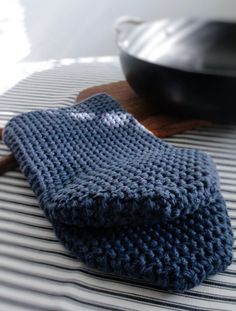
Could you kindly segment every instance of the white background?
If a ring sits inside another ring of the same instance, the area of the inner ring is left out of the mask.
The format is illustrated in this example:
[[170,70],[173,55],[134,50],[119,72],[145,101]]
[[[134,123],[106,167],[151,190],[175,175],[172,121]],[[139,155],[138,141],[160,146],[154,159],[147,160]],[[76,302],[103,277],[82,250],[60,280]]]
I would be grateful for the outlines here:
[[112,55],[117,54],[113,29],[113,24],[116,18],[122,15],[137,15],[147,20],[151,20],[165,17],[188,16],[197,16],[224,19],[236,20],[236,0],[230,0],[0,0],[0,92],[3,92],[25,76],[36,70],[51,64],[57,60],[71,60],[79,57]]

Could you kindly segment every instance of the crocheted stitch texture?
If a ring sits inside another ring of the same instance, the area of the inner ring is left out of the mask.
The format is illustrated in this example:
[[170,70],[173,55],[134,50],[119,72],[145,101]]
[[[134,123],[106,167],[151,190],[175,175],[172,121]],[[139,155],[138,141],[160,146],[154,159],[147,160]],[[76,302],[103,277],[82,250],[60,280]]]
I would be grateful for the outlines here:
[[231,225],[226,209],[224,201],[220,194],[217,199],[207,207],[200,208],[192,214],[185,215],[178,218],[154,225],[130,226],[120,226],[108,228],[80,228],[76,226],[54,223],[54,227],[58,237],[67,249],[89,266],[107,272],[128,278],[152,283],[163,289],[183,291],[199,284],[210,275],[224,271],[232,260],[232,245],[233,241]]
[[149,222],[158,220],[162,218],[174,218],[186,214],[191,213],[201,205],[206,205],[219,189],[218,178],[215,167],[210,157],[205,153],[192,149],[178,149],[162,141],[151,134],[129,114],[121,108],[117,102],[105,94],[101,94],[86,101],[78,106],[62,109],[30,112],[13,118],[5,128],[4,137],[5,142],[13,151],[22,171],[27,177],[40,202],[42,208],[50,219],[81,226],[95,226]]
[[150,281],[163,288],[184,290],[198,284],[209,275],[223,270],[230,264],[232,257],[232,232],[224,201],[220,194],[218,177],[214,163],[207,154],[193,149],[178,149],[160,140],[150,133],[110,97],[105,94],[99,94],[76,106],[66,108],[32,112],[20,115],[10,120],[4,131],[4,141],[10,148],[38,198],[42,209],[52,223],[59,238],[67,248],[88,265],[102,270],[137,279]]

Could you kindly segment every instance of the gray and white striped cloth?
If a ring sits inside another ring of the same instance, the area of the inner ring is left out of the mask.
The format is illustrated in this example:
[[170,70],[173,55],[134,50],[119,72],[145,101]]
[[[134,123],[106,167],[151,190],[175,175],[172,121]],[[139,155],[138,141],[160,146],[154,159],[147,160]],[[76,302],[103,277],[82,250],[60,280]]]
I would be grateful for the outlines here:
[[[0,177],[0,310],[83,310],[87,309],[118,310],[215,310],[236,310],[236,259],[224,273],[211,277],[201,285],[183,294],[168,293],[147,285],[124,280],[89,269],[71,256],[61,245],[56,238],[49,223],[40,209],[33,193],[23,175],[18,171],[11,171]],[[0,127],[4,125],[10,118],[19,113],[35,109],[73,105],[79,90],[94,85],[119,80],[123,78],[118,62],[102,63],[96,62],[88,64],[77,63],[69,66],[62,66],[34,74],[21,82],[9,91],[0,97]],[[209,152],[216,162],[221,178],[222,191],[228,206],[228,210],[232,220],[232,226],[236,231],[236,127],[230,126],[213,126],[209,128],[199,128],[165,140],[179,147],[193,147]],[[0,156],[8,152],[6,147],[0,144]]]

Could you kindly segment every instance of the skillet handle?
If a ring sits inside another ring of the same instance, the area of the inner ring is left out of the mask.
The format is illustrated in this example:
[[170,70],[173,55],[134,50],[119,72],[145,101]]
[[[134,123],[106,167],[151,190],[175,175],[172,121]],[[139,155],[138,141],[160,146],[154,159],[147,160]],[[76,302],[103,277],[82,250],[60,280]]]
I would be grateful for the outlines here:
[[[0,159],[0,175],[2,175],[6,172],[16,168],[17,167],[17,163],[13,155],[11,154],[4,156],[1,158]],[[4,129],[0,128],[0,140],[2,140],[3,134],[3,130]]]
[[139,17],[133,16],[122,16],[118,18],[117,18],[115,22],[113,27],[115,31],[116,35],[116,40],[117,44],[120,38],[122,33],[124,33],[123,27],[124,29],[125,25],[127,27],[128,25],[132,26],[141,24],[145,22],[144,20]]

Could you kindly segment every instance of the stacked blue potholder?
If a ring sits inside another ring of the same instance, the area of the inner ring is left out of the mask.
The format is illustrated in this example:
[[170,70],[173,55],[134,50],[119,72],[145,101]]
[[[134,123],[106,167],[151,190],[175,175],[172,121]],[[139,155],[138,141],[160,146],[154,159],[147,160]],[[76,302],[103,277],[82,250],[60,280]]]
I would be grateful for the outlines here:
[[233,238],[232,231],[224,200],[220,191],[219,178],[214,164],[210,156],[197,150],[175,148],[156,137],[141,125],[112,98],[105,94],[98,94],[78,105],[67,108],[44,110],[26,113],[13,118],[8,123],[4,131],[4,141],[13,153],[21,170],[25,175],[37,197],[46,217],[50,220],[60,241],[77,257],[88,266],[126,278],[149,282],[161,288],[182,291],[197,285],[210,275],[223,271],[231,263]]

